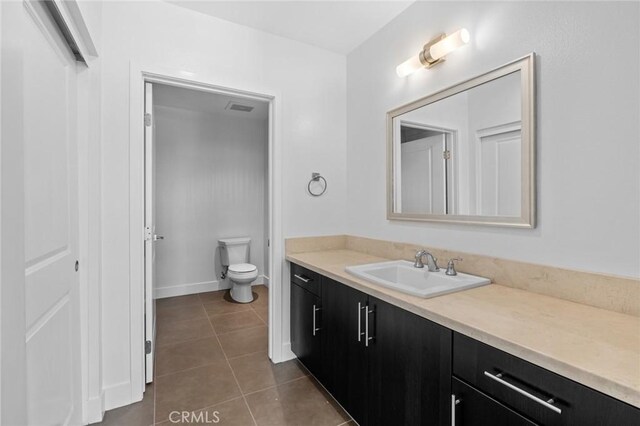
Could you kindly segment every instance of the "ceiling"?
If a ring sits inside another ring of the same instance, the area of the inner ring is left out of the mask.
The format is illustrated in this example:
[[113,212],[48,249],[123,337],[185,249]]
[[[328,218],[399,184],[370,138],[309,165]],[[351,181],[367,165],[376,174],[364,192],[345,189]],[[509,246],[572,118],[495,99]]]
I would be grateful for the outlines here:
[[[232,116],[253,119],[268,119],[269,102],[241,98],[220,94],[211,93],[195,90],[154,83],[153,88],[153,102],[155,106],[161,106],[196,111],[209,114],[223,114],[227,116]],[[251,112],[245,112],[226,109],[227,105],[232,102],[254,107]]]
[[339,1],[309,1],[301,0],[279,1],[195,1],[169,0],[170,3],[222,19],[309,44],[342,54],[346,54],[352,51],[412,4],[416,0],[366,1],[357,0]]

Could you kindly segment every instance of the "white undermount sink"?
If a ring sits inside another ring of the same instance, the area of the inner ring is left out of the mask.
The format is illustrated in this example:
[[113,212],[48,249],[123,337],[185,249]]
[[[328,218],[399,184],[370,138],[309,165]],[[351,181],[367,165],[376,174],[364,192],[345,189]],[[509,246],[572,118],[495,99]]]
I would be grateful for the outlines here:
[[456,276],[449,276],[445,274],[446,268],[441,268],[439,272],[429,272],[426,266],[422,268],[415,268],[412,261],[398,260],[346,267],[346,271],[357,277],[385,287],[391,288],[405,293],[425,298],[429,298],[489,284],[491,280],[486,278],[458,272]]

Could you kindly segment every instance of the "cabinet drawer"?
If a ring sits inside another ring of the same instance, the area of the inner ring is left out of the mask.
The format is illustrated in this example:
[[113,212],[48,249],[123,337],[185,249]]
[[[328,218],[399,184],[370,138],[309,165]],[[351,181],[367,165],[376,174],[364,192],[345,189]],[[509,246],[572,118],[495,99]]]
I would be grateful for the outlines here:
[[479,391],[471,387],[454,377],[452,380],[452,390],[451,407],[452,419],[451,424],[455,426],[484,426],[488,425],[497,426],[535,426],[535,424],[519,414]]
[[293,263],[291,263],[291,281],[296,284],[309,291],[317,296],[320,296],[320,275],[310,270]]
[[640,425],[640,410],[632,406],[516,357],[458,333],[454,333],[453,352],[453,374],[486,394],[538,423],[548,425]]

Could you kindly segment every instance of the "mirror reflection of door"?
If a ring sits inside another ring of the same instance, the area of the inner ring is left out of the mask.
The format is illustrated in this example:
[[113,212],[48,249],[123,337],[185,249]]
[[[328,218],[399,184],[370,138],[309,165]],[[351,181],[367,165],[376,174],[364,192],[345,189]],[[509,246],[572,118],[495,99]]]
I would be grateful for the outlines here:
[[477,158],[476,182],[477,188],[477,214],[488,216],[519,216],[521,211],[520,194],[521,158],[521,135],[520,122],[516,122],[505,125],[481,130],[477,132],[478,153]]
[[401,141],[400,148],[401,167],[400,186],[401,199],[399,205],[403,213],[433,214],[447,214],[450,210],[449,203],[450,195],[447,190],[448,165],[451,155],[452,133],[442,130],[422,125],[402,123],[400,130]]

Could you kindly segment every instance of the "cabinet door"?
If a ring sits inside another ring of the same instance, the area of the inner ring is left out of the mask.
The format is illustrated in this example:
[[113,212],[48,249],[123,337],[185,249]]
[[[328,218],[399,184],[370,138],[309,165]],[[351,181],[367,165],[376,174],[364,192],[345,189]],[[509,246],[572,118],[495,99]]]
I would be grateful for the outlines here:
[[321,360],[320,313],[320,298],[308,291],[293,283],[291,285],[291,342],[292,350],[311,373],[315,376],[321,379],[322,375]]
[[325,372],[323,384],[335,398],[359,424],[366,424],[367,366],[367,355],[365,351],[364,336],[359,333],[364,331],[363,314],[367,299],[367,295],[349,287],[323,277],[322,282],[323,316],[323,336],[322,349]]
[[488,396],[462,382],[456,378],[452,378],[452,394],[450,398],[452,420],[451,424],[455,426],[484,426],[488,425],[497,426],[505,426],[536,425],[534,423]]
[[369,335],[375,338],[369,342],[368,350],[369,360],[369,392],[370,420],[367,425],[441,425],[450,424],[451,366],[451,353],[452,331],[421,317],[370,296],[369,305]]

